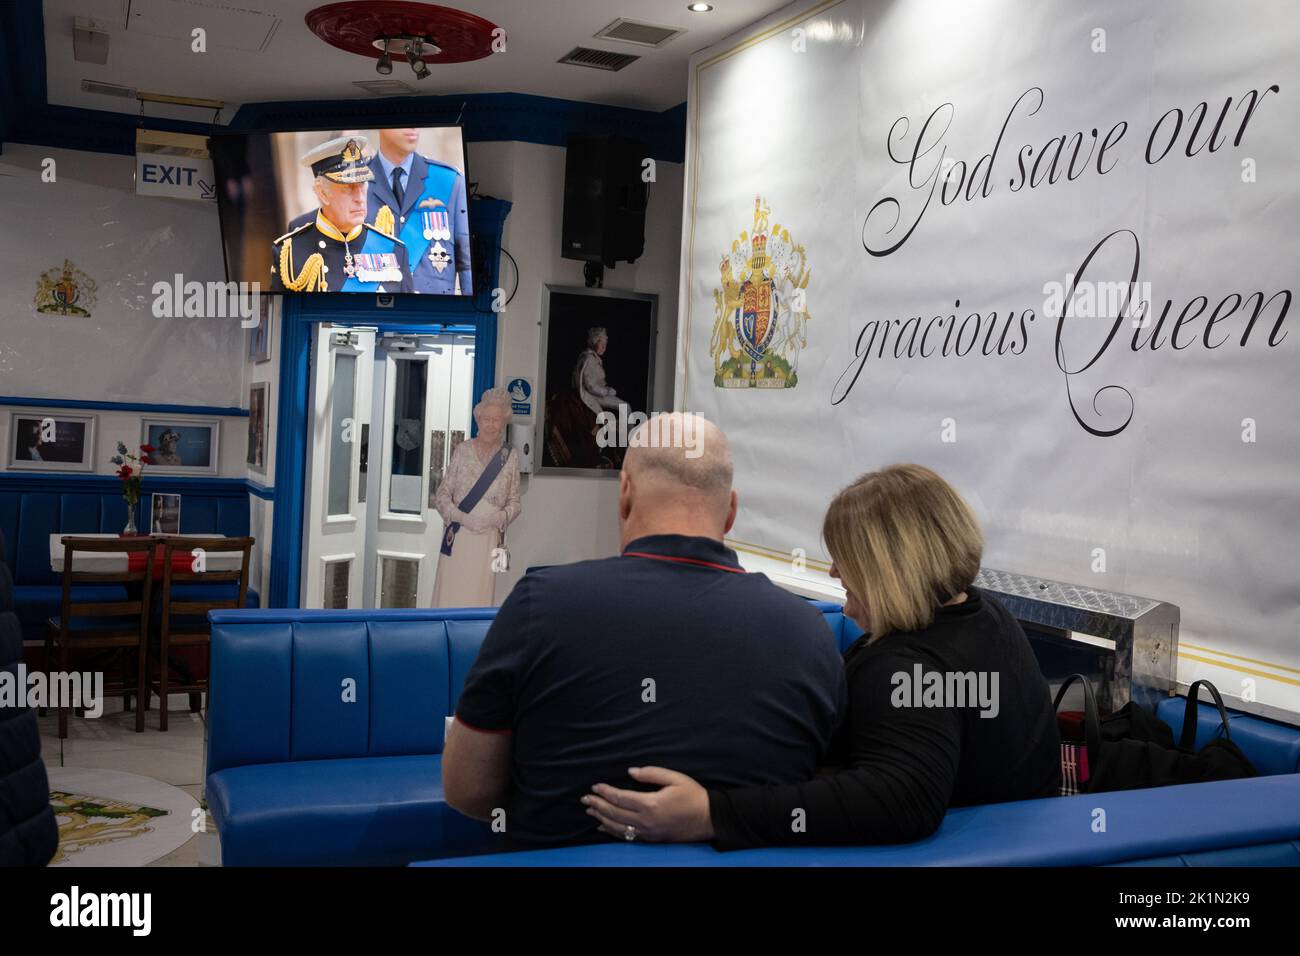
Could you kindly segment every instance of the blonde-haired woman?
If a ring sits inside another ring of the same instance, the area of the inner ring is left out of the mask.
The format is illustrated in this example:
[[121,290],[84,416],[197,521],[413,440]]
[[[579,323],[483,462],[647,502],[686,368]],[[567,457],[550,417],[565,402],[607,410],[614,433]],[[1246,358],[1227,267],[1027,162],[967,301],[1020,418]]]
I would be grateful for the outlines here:
[[1049,690],[1020,625],[992,596],[973,587],[983,549],[977,520],[955,489],[927,467],[895,465],[861,477],[835,496],[825,516],[822,535],[846,594],[844,610],[866,633],[844,653],[850,701],[848,719],[832,744],[829,769],[804,784],[707,791],[689,777],[663,768],[633,768],[636,781],[662,787],[654,792],[632,792],[599,784],[583,801],[604,831],[619,838],[684,842],[712,840],[722,849],[767,845],[813,845],[905,842],[927,836],[938,827],[948,807],[1053,796],[1059,788],[1059,740]]
[[520,513],[518,453],[503,442],[512,411],[509,395],[500,387],[486,390],[472,412],[479,429],[476,437],[459,443],[433,501],[446,526],[439,555],[431,607],[480,607],[494,605],[493,550],[504,542],[506,529]]

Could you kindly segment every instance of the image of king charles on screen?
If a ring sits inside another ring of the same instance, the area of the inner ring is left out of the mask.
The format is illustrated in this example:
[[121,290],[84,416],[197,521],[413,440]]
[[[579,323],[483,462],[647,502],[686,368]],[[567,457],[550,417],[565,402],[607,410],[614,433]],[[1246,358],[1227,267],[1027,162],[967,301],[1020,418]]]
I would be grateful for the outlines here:
[[271,291],[316,292],[414,292],[407,248],[401,240],[367,223],[369,186],[374,180],[368,141],[363,136],[346,136],[324,142],[305,153],[300,161],[314,176],[313,191],[320,208],[291,222],[288,231],[273,242]]
[[[361,136],[341,137],[314,149],[302,158],[304,165],[313,165],[322,151],[348,141],[360,143],[369,173],[364,222],[378,231],[399,240],[406,250],[410,288],[378,290],[469,296],[473,291],[467,197],[464,175],[453,166],[422,155],[417,151],[421,130],[413,128],[379,129],[379,151],[370,156],[368,139]],[[289,225],[290,234],[317,218],[314,212],[297,217]],[[371,291],[369,286],[346,286],[342,291]]]

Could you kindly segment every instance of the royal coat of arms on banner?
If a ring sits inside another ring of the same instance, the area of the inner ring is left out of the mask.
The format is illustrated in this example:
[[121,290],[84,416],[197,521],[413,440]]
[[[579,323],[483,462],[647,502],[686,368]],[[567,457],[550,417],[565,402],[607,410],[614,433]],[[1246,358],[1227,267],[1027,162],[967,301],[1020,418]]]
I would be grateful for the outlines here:
[[770,210],[761,197],[756,197],[752,233],[742,231],[720,263],[721,288],[714,290],[715,320],[710,343],[715,386],[726,388],[789,388],[797,385],[798,354],[807,344],[809,268],[805,248],[793,241],[788,231],[779,224],[769,224]]
[[73,265],[70,260],[65,260],[62,266],[49,269],[40,275],[34,302],[37,312],[49,314],[90,316],[96,299],[96,282],[85,273]]

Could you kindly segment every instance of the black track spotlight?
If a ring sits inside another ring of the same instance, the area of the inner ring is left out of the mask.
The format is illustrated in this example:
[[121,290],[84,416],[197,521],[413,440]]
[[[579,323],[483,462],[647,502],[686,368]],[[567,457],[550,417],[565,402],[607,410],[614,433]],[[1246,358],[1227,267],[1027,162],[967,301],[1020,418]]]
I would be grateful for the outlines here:
[[391,75],[393,69],[392,60],[389,51],[389,41],[385,38],[383,52],[376,65],[376,71],[379,75],[386,76]]
[[417,79],[423,79],[429,76],[430,72],[423,58],[423,43],[417,39],[408,45],[406,55],[409,63]]

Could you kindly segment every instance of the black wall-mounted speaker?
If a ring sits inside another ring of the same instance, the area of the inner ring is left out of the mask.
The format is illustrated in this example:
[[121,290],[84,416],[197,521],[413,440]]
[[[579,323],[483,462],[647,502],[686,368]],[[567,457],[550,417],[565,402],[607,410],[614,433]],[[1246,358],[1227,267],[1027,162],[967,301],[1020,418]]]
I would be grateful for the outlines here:
[[562,234],[562,257],[600,264],[612,268],[617,261],[634,262],[644,252],[644,233],[649,184],[643,180],[644,161],[648,158],[648,147],[634,139],[608,134],[570,134],[567,149]]

